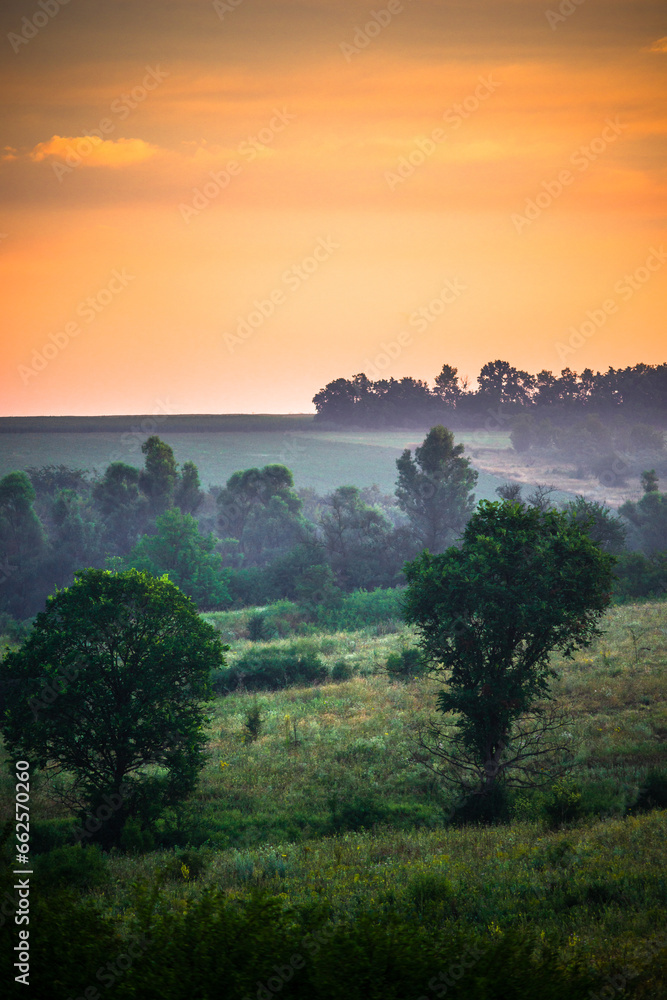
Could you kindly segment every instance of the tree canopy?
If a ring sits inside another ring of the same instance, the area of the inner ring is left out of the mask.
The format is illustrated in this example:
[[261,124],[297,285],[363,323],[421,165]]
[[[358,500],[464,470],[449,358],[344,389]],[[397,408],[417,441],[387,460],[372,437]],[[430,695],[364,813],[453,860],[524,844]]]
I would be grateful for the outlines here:
[[567,513],[530,507],[514,501],[494,502],[482,501],[465,528],[462,546],[436,555],[425,551],[405,569],[409,585],[405,601],[406,620],[419,628],[421,646],[436,670],[444,671],[448,686],[438,694],[438,710],[443,714],[454,713],[456,732],[449,740],[438,740],[436,751],[465,785],[481,782],[480,790],[487,791],[498,777],[514,773],[518,782],[532,780],[542,766],[545,748],[539,746],[540,721],[529,733],[516,725],[537,699],[548,699],[548,682],[553,673],[548,656],[555,649],[568,656],[599,634],[599,622],[611,598],[613,557],[603,551]]
[[78,573],[74,584],[50,597],[22,648],[7,655],[0,668],[8,695],[2,728],[8,752],[15,758],[26,758],[39,767],[71,777],[66,796],[71,805],[79,809],[82,818],[97,819],[103,806],[111,812],[95,835],[105,844],[117,843],[125,820],[150,804],[152,810],[191,792],[204,761],[204,703],[210,696],[210,670],[223,665],[225,648],[212,627],[199,618],[194,604],[171,583],[134,570],[118,574],[98,569]]
[[398,477],[396,494],[399,507],[406,513],[419,543],[433,552],[440,552],[457,537],[473,510],[474,498],[472,491],[477,482],[478,474],[463,457],[464,445],[454,445],[454,433],[439,424],[431,429],[421,445],[415,449],[415,458],[407,448],[397,461]]

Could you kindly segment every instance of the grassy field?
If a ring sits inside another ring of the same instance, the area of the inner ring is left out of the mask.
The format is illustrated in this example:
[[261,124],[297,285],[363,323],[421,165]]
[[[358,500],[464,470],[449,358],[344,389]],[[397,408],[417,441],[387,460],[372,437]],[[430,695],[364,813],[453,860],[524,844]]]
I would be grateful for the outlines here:
[[[116,430],[75,431],[62,429],[68,424],[55,424],[59,429],[44,433],[34,429],[4,430],[0,435],[0,476],[17,469],[48,464],[60,464],[102,472],[111,461],[121,461],[138,466],[142,465],[141,443],[152,433],[156,433],[172,447],[178,463],[193,460],[198,467],[203,486],[223,485],[235,470],[275,463],[284,463],[293,471],[297,487],[310,487],[323,494],[341,485],[370,486],[375,483],[386,493],[393,493],[396,481],[396,459],[406,447],[413,449],[421,443],[427,431],[321,431],[304,429],[304,417],[226,417],[218,430],[172,430],[169,423],[159,416],[152,418],[134,418],[136,423],[118,422]],[[474,452],[480,449],[504,450],[509,446],[508,434],[482,431],[461,431],[454,436],[466,445],[466,453],[476,466]],[[507,477],[490,473],[480,468],[476,499],[496,499],[495,490]],[[26,423],[25,428],[33,428],[34,423]]]
[[[616,606],[607,614],[604,637],[570,660],[553,657],[558,676],[552,685],[556,704],[568,714],[577,763],[568,784],[554,790],[514,796],[511,823],[483,828],[451,825],[451,798],[427,770],[409,760],[416,728],[433,713],[437,683],[429,677],[393,683],[383,671],[388,654],[415,640],[407,629],[377,635],[377,629],[286,639],[253,646],[281,646],[295,641],[314,645],[330,670],[343,661],[353,669],[349,681],[255,695],[239,692],[215,700],[209,732],[209,760],[194,798],[160,822],[163,847],[143,854],[113,854],[105,864],[106,881],[86,891],[118,920],[131,919],[136,907],[136,883],[162,880],[161,906],[185,915],[207,886],[240,901],[261,888],[291,907],[325,904],[334,923],[365,911],[380,918],[391,913],[454,933],[469,928],[498,940],[519,928],[534,932],[555,949],[563,967],[581,962],[601,980],[629,964],[647,973],[650,989],[638,996],[661,998],[658,969],[666,953],[648,953],[646,941],[667,925],[667,861],[665,853],[665,810],[633,815],[633,805],[649,768],[667,766],[666,603]],[[33,820],[43,844],[72,823],[38,780],[33,793]],[[230,663],[249,648],[240,613],[232,630],[230,615],[207,615],[231,642]],[[251,743],[244,737],[244,723],[252,706],[259,705],[262,721],[259,737]],[[3,800],[10,801],[8,777],[2,777]]]

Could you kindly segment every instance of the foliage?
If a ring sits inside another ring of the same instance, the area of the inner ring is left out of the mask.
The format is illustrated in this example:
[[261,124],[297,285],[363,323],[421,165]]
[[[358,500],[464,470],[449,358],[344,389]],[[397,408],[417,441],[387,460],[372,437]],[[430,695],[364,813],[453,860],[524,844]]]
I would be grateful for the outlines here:
[[447,672],[448,688],[440,692],[437,709],[444,714],[457,713],[454,736],[444,740],[434,726],[431,735],[437,743],[422,746],[452,766],[457,779],[467,788],[480,784],[480,791],[488,790],[499,777],[521,783],[538,780],[548,754],[543,737],[559,735],[559,720],[539,711],[526,726],[519,723],[537,699],[548,697],[549,678],[554,674],[548,658],[555,648],[568,656],[601,633],[598,624],[610,599],[612,557],[602,551],[565,513],[539,510],[508,501],[496,504],[483,501],[465,529],[462,546],[434,556],[426,551],[405,569],[409,584],[405,602],[406,620],[419,628],[423,650],[436,667]]
[[85,848],[80,844],[73,846],[63,846],[37,856],[34,862],[35,874],[41,891],[57,889],[72,889],[88,891],[102,887],[108,880],[108,870],[104,856],[95,844]]
[[222,663],[224,649],[212,628],[199,618],[192,602],[165,579],[159,580],[133,570],[120,574],[90,569],[77,574],[76,583],[48,599],[45,611],[38,615],[30,635],[20,650],[8,654],[1,666],[2,679],[19,681],[19,687],[8,687],[9,707],[1,724],[8,750],[14,759],[25,758],[42,768],[47,766],[74,776],[68,800],[95,820],[97,811],[105,810],[106,820],[93,828],[102,843],[117,842],[126,816],[134,814],[147,793],[158,805],[183,796],[193,788],[204,761],[203,701],[210,696],[209,672]]
[[627,519],[635,530],[639,549],[649,556],[665,549],[665,540],[667,536],[667,494],[655,490],[651,490],[644,493],[638,502],[626,501],[619,509],[619,514]]
[[212,533],[206,536],[201,535],[196,519],[189,514],[172,509],[159,516],[155,523],[156,533],[142,537],[122,563],[123,568],[133,568],[160,577],[167,573],[169,579],[200,606],[207,609],[215,608],[231,603],[227,582],[229,574],[222,569],[222,557],[215,552],[216,540]]
[[388,656],[385,669],[391,680],[409,680],[424,673],[428,672],[429,667],[424,657],[422,650],[417,647],[405,647],[397,653],[392,653]]
[[399,588],[391,589],[376,588],[372,591],[359,590],[343,597],[338,606],[317,608],[317,622],[321,628],[333,631],[342,630],[353,630],[366,627],[378,626],[401,621],[403,607],[402,602],[405,591]]
[[298,545],[307,541],[312,535],[312,527],[301,514],[302,502],[295,490],[292,473],[285,465],[272,464],[261,468],[252,468],[234,473],[217,496],[218,524],[222,533],[238,539],[240,551],[248,565],[264,565]]
[[641,812],[656,809],[667,809],[667,770],[654,768],[648,772],[641,788],[633,811]]
[[261,732],[263,722],[260,709],[258,704],[254,703],[248,710],[243,726],[245,742],[253,742],[258,739]]
[[197,466],[191,461],[185,461],[183,465],[174,490],[174,502],[184,514],[195,514],[202,504],[204,499],[204,494],[201,490],[201,486]]
[[249,691],[270,690],[277,690],[293,685],[304,685],[321,682],[327,679],[327,670],[312,645],[303,642],[280,648],[260,648],[250,649],[237,660],[235,664],[218,675],[217,682],[220,689],[230,691],[240,686]]
[[34,509],[35,491],[26,472],[12,472],[0,480],[0,606],[14,617],[25,618],[34,613],[44,597],[44,588],[39,576],[40,561],[47,552],[47,539],[41,522]]
[[462,457],[465,447],[461,444],[455,446],[452,432],[439,424],[431,429],[421,445],[415,449],[415,458],[407,448],[397,461],[398,475],[396,494],[399,507],[407,514],[412,528],[420,544],[435,553],[441,551],[457,537],[472,512],[474,499],[472,492],[479,474],[470,467],[469,460]]
[[654,469],[643,471],[640,478],[641,485],[644,493],[650,493],[658,490],[659,480],[657,475]]
[[125,553],[134,545],[146,524],[149,511],[149,501],[140,488],[140,470],[121,462],[113,462],[107,468],[102,479],[95,483],[93,494],[95,502],[102,516],[103,531],[107,548],[111,554]]
[[392,524],[379,509],[366,503],[361,499],[360,490],[354,486],[341,486],[325,499],[318,523],[323,536],[326,555],[339,584],[345,591],[393,583],[408,552],[401,557],[401,552],[392,551],[394,531]]
[[141,488],[150,502],[151,510],[154,515],[159,514],[172,505],[178,477],[178,471],[172,448],[168,444],[155,435],[151,435],[141,446],[142,453],[146,456],[145,461],[145,467],[140,477]]
[[616,600],[623,601],[634,600],[638,598],[661,598],[667,590],[667,552],[661,551],[648,556],[640,552],[622,552],[619,557],[614,569],[615,580],[614,585],[614,596]]
[[565,509],[573,521],[587,531],[589,537],[605,551],[618,555],[624,547],[626,532],[625,526],[621,520],[613,514],[612,510],[604,505],[579,495],[574,500],[565,505]]

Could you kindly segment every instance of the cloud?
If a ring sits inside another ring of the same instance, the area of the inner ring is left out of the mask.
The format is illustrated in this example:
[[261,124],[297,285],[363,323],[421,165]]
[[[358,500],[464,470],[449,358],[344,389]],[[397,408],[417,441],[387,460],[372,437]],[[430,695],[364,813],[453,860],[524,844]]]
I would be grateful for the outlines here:
[[50,140],[37,144],[28,154],[32,162],[39,162],[51,158],[61,159],[68,163],[74,162],[79,165],[121,168],[143,162],[155,156],[159,151],[158,147],[142,140],[121,138],[117,140],[101,139],[97,136],[66,137],[55,135]]
[[646,51],[657,53],[667,53],[667,36],[657,39]]

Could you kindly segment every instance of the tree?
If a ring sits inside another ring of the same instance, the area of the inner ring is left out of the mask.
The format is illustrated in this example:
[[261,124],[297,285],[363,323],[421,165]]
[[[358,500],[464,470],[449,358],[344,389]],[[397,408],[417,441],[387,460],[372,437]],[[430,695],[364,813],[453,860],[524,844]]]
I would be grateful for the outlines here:
[[480,371],[478,378],[479,394],[486,403],[496,406],[510,404],[525,404],[530,402],[532,392],[535,386],[535,377],[524,371],[518,370],[505,361],[497,360],[485,364]]
[[567,750],[567,742],[557,740],[562,723],[536,700],[549,698],[548,683],[554,672],[548,660],[552,649],[570,657],[575,649],[589,644],[600,632],[598,623],[611,599],[613,556],[603,552],[566,513],[527,507],[517,502],[482,502],[465,529],[462,546],[437,555],[424,552],[405,569],[409,585],[405,601],[405,618],[421,632],[420,644],[435,668],[446,676],[449,685],[438,695],[438,711],[456,714],[452,736],[433,724],[430,740],[422,736],[423,762],[434,757],[445,764],[445,774],[469,792],[488,795],[500,778],[506,783],[529,784],[539,780],[541,770]]
[[234,473],[217,496],[219,511],[218,523],[222,534],[239,539],[239,548],[249,565],[265,564],[312,537],[313,528],[301,515],[302,502],[295,490],[292,472],[285,465],[273,464],[260,469],[252,468]]
[[579,495],[574,500],[568,503],[564,509],[575,523],[579,524],[589,535],[594,542],[601,546],[603,550],[617,555],[623,550],[626,534],[626,527],[620,519],[614,515],[611,509],[601,504]]
[[94,501],[103,519],[103,528],[107,549],[111,549],[112,553],[126,553],[137,540],[146,524],[149,504],[147,499],[140,489],[140,473],[139,469],[121,462],[114,462],[108,466],[101,480],[96,483],[93,490]]
[[390,585],[400,568],[400,562],[392,567],[385,566],[393,529],[392,525],[380,510],[365,503],[361,498],[359,489],[354,486],[341,486],[325,499],[325,506],[320,515],[319,522],[329,563],[343,588],[349,590],[361,588],[369,589],[376,586]]
[[210,696],[210,672],[223,664],[225,649],[213,628],[200,618],[193,603],[165,578],[159,580],[133,570],[118,574],[100,570],[78,572],[74,584],[50,597],[22,648],[7,655],[0,668],[8,692],[2,730],[11,759],[28,759],[33,765],[70,776],[68,803],[87,819],[83,829],[106,846],[118,843],[127,817],[139,815],[148,802],[155,810],[191,792],[204,761],[204,703]]
[[663,493],[656,489],[650,489],[645,492],[638,502],[627,501],[618,509],[618,513],[629,521],[633,528],[637,540],[636,544],[644,553],[651,555],[666,548],[665,540],[667,536],[667,494]]
[[470,468],[469,460],[462,457],[464,449],[462,444],[454,445],[453,433],[441,425],[432,427],[422,444],[415,449],[415,459],[407,448],[396,462],[399,474],[396,492],[399,507],[408,515],[412,528],[420,543],[432,552],[440,552],[457,537],[473,510],[474,498],[471,492],[477,481],[478,473]]
[[645,494],[658,491],[659,481],[658,477],[654,469],[643,471],[641,475],[640,480],[643,491]]
[[175,487],[174,498],[175,503],[183,513],[195,514],[203,502],[204,494],[200,488],[200,481],[197,467],[192,461],[185,461]]
[[447,364],[443,364],[441,371],[435,379],[434,395],[440,400],[449,407],[455,407],[460,398],[462,392],[457,375],[459,370]]
[[141,475],[140,482],[141,488],[148,498],[154,514],[162,513],[166,508],[172,505],[176,485],[178,478],[178,467],[171,447],[156,435],[151,435],[142,445],[142,452],[145,456],[145,468]]
[[0,480],[0,599],[4,608],[16,617],[24,618],[34,613],[45,596],[40,586],[39,571],[40,562],[47,552],[47,539],[41,522],[34,509],[35,491],[26,473],[20,470],[9,474]]
[[144,535],[122,562],[124,569],[134,568],[160,578],[166,573],[170,580],[201,608],[214,609],[232,602],[227,586],[229,574],[222,569],[222,556],[215,552],[217,540],[211,532],[204,537],[200,532],[197,522],[191,515],[172,508],[156,519],[156,534]]

